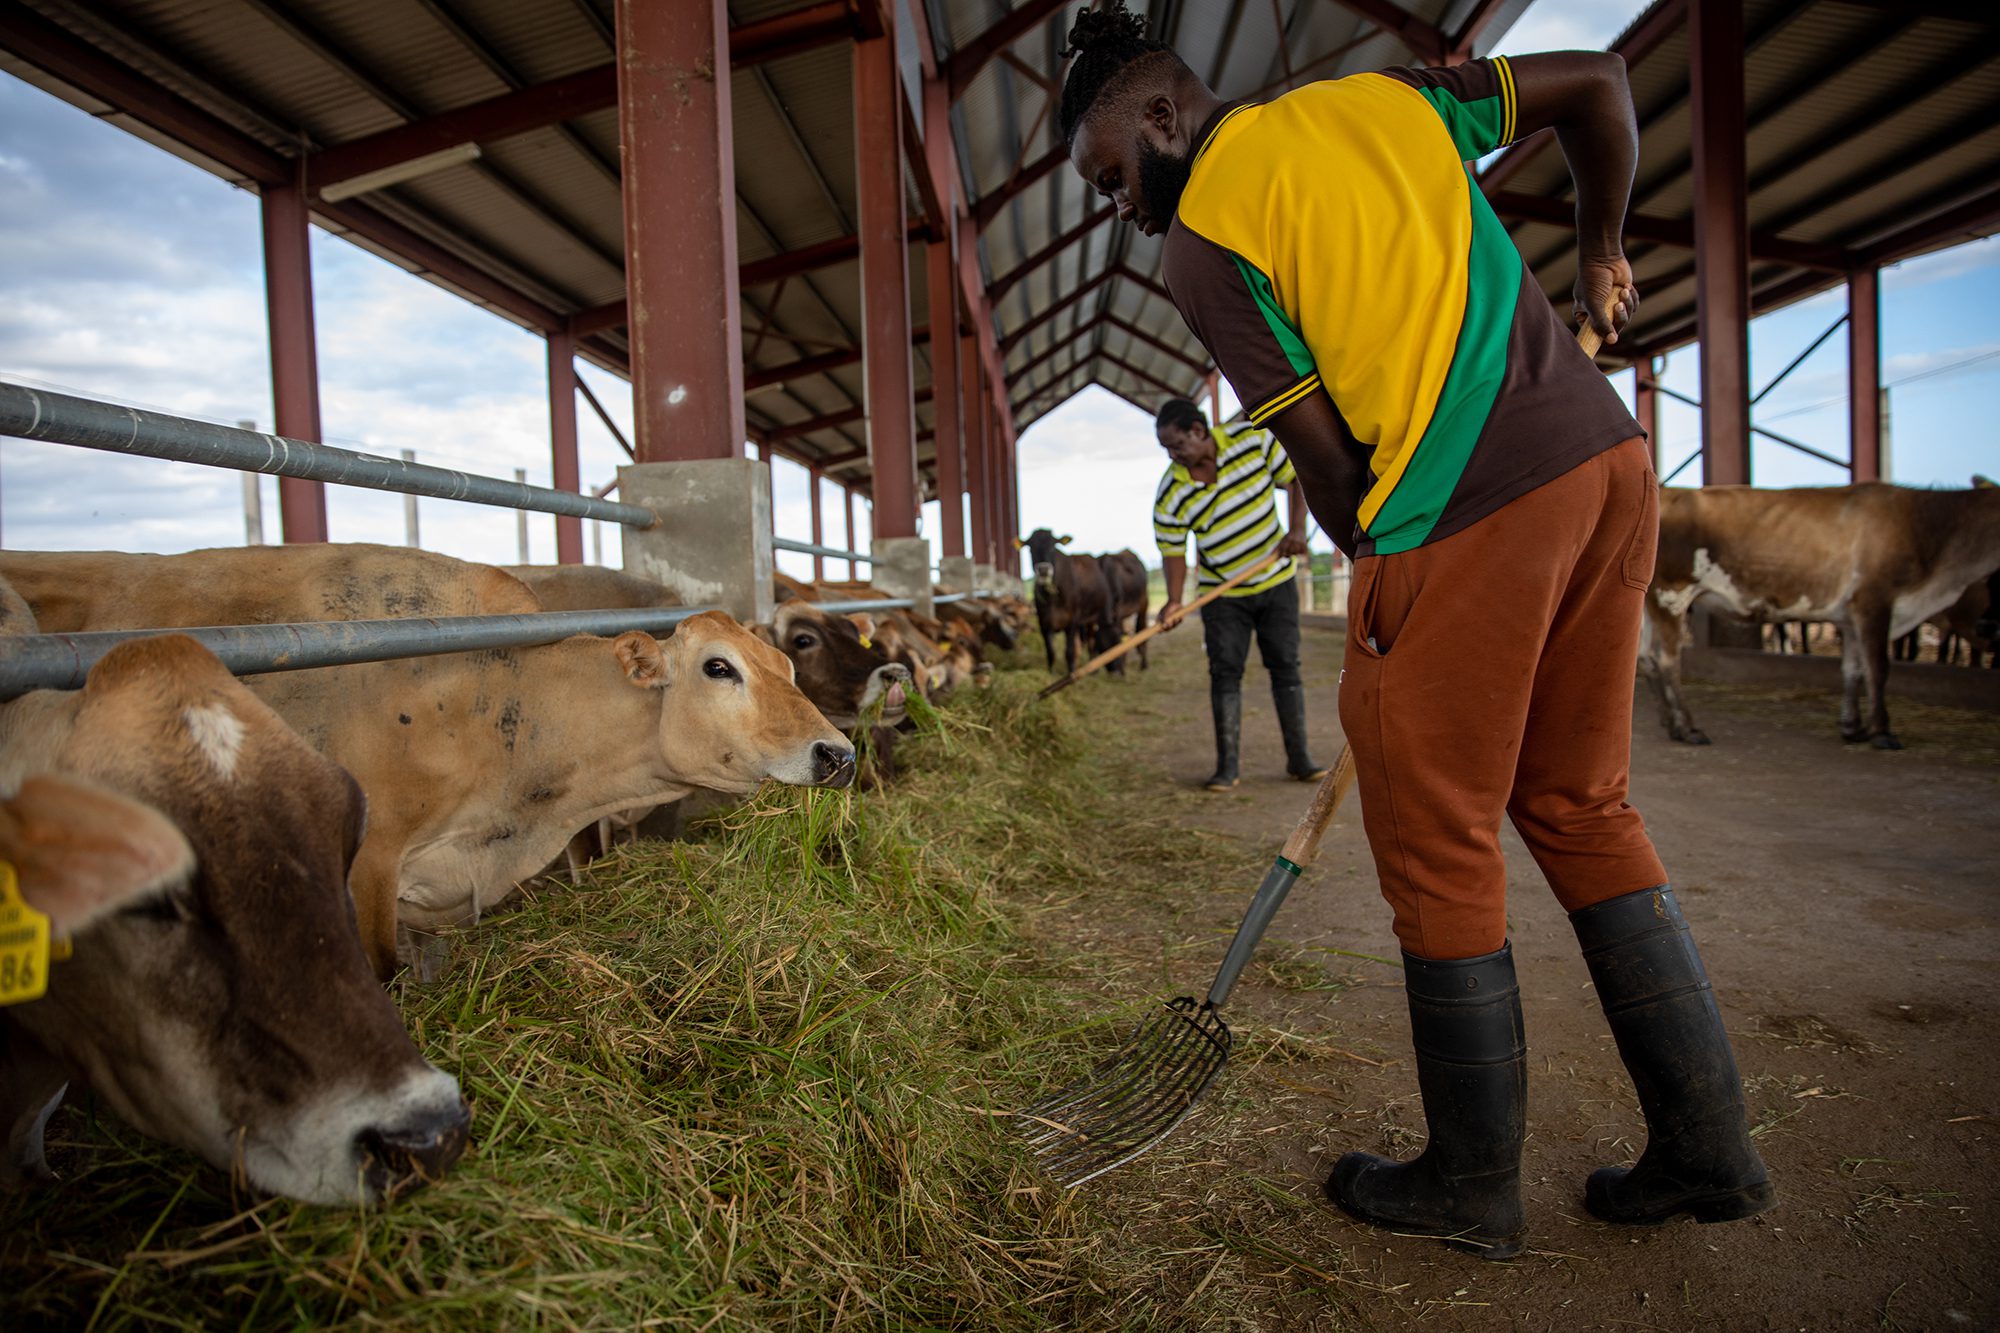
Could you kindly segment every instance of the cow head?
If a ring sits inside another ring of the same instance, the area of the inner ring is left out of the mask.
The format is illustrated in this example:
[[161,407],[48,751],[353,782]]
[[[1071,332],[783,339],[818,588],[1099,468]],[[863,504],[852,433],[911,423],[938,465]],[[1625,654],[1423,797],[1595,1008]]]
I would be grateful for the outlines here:
[[[120,645],[94,667],[80,693],[39,692],[8,706],[4,786],[20,785],[0,826],[0,851],[19,868],[24,894],[74,935],[69,959],[55,963],[43,997],[0,1010],[0,1122],[11,1130],[1,1174],[45,1176],[40,1130],[68,1084],[86,1086],[139,1131],[189,1150],[263,1190],[321,1204],[370,1204],[442,1175],[464,1149],[469,1117],[454,1080],[421,1059],[364,956],[346,880],[365,822],[365,801],[350,775],[307,745],[191,638],[167,636]],[[19,778],[32,768],[73,776]]]
[[785,655],[722,612],[702,612],[683,621],[666,641],[635,631],[613,640],[613,651],[627,679],[633,686],[663,691],[660,743],[675,783],[733,793],[749,793],[767,778],[799,786],[845,786],[853,782],[855,750],[797,688],[793,665]]
[[770,632],[772,641],[793,664],[799,689],[835,726],[847,731],[858,725],[862,714],[881,701],[881,724],[892,726],[902,721],[906,711],[906,690],[913,676],[906,665],[894,661],[854,620],[826,613],[810,602],[794,601],[778,606]]
[[956,623],[969,626],[978,642],[1012,651],[1018,642],[1018,634],[996,604],[977,599],[965,599],[939,609],[948,625]]
[[1055,559],[1059,548],[1067,546],[1072,539],[1068,534],[1058,538],[1049,529],[1041,528],[1033,532],[1026,543],[1035,577],[1035,585],[1038,593],[1053,594],[1055,590]]

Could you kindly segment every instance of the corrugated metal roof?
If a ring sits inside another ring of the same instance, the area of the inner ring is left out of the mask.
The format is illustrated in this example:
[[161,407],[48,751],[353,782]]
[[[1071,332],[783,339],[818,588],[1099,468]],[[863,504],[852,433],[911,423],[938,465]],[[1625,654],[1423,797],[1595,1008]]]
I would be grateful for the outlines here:
[[[1747,0],[1744,12],[1752,237],[1861,253],[1908,224],[1943,218],[1916,243],[1936,246],[1993,226],[1958,206],[1991,193],[2000,174],[2000,24],[1857,0]],[[28,0],[29,9],[285,158],[610,64],[613,0]],[[1192,390],[1208,358],[1158,288],[1159,243],[1106,219],[1053,249],[1103,206],[1057,155],[1052,115],[1070,6],[1030,0],[908,0],[922,7],[942,70],[1027,4],[1041,14],[966,82],[951,115],[965,193],[984,215],[978,263],[990,284],[1041,256],[993,305],[1019,428],[1092,381],[1144,406],[1169,389]],[[617,112],[607,107],[484,145],[480,160],[369,194],[368,207],[522,298],[563,316],[616,305],[623,296]],[[851,46],[843,40],[733,69],[740,258],[747,263],[852,236],[856,215]],[[1422,59],[1422,36],[1385,31],[1380,0],[1143,0],[1133,6],[1226,97],[1273,96],[1294,83]],[[1641,164],[1632,212],[1654,236],[1627,245],[1646,301],[1622,348],[1659,348],[1692,338],[1692,251],[1658,234],[1692,218],[1691,153],[1684,0],[1661,0],[1622,37],[1641,123]],[[859,265],[850,258],[742,290],[747,374],[822,356],[840,364],[751,391],[752,428],[770,433],[858,408]],[[1549,297],[1567,306],[1574,240],[1558,218],[1569,186],[1561,156],[1533,143],[1512,149],[1484,178],[1490,193],[1516,204],[1509,226]],[[1530,0],[1406,0],[1403,7],[1432,32],[1458,33],[1475,14],[1487,22],[1473,49],[1486,52]],[[241,172],[3,52],[0,65],[233,180]],[[863,423],[839,420],[783,440],[802,459],[844,458],[839,476],[866,478]],[[1798,297],[1841,277],[1760,252],[1752,289],[1764,303]],[[731,0],[731,22],[740,26],[823,8],[812,0]],[[922,245],[909,255],[914,324],[928,323]],[[626,347],[619,328],[594,334],[585,353],[615,368]],[[462,294],[464,288],[377,239],[355,240]],[[928,347],[914,354],[919,386],[928,383]],[[336,208],[321,219],[344,233]],[[485,293],[490,308],[520,306]]]

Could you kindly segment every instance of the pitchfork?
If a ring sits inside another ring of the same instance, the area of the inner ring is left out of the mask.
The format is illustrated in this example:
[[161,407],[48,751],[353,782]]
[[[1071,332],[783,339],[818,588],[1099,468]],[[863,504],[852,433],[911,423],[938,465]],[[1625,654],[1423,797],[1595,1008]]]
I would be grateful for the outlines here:
[[1257,890],[1203,1003],[1185,996],[1172,1000],[1146,1020],[1122,1048],[1085,1075],[1018,1113],[1018,1128],[1045,1169],[1065,1186],[1076,1187],[1137,1157],[1166,1137],[1187,1115],[1225,1067],[1233,1036],[1220,1012],[1240,974],[1294,884],[1316,856],[1322,835],[1355,779],[1351,754],[1345,747]]

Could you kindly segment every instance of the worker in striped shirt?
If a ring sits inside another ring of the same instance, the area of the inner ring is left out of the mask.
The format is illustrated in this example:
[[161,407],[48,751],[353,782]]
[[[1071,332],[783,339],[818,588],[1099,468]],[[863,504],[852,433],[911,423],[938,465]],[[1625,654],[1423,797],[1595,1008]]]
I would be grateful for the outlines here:
[[[1326,772],[1310,756],[1306,731],[1295,560],[1306,555],[1307,508],[1302,489],[1284,450],[1269,432],[1250,426],[1211,427],[1202,411],[1188,399],[1171,399],[1162,406],[1156,420],[1156,438],[1173,460],[1158,486],[1154,508],[1155,535],[1163,559],[1167,595],[1158,620],[1171,628],[1183,617],[1187,538],[1195,536],[1200,591],[1211,589],[1276,552],[1278,563],[1201,608],[1218,763],[1205,789],[1224,792],[1238,785],[1241,726],[1241,683],[1253,635],[1269,676],[1291,778],[1315,782]],[[1288,491],[1288,527],[1279,526],[1273,492],[1281,487]]]

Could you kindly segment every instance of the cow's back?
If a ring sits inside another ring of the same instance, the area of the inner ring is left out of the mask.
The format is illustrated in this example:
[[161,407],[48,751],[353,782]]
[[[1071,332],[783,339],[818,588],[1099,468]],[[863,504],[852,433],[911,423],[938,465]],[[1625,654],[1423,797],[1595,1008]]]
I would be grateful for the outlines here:
[[664,585],[618,570],[593,565],[503,566],[502,571],[520,580],[536,597],[544,611],[560,611],[669,607],[682,605],[680,597]]
[[29,603],[43,632],[56,632],[535,612],[542,606],[528,587],[502,570],[430,552],[369,544],[343,543],[269,547],[221,548],[168,556],[109,552],[0,552],[0,572]]

